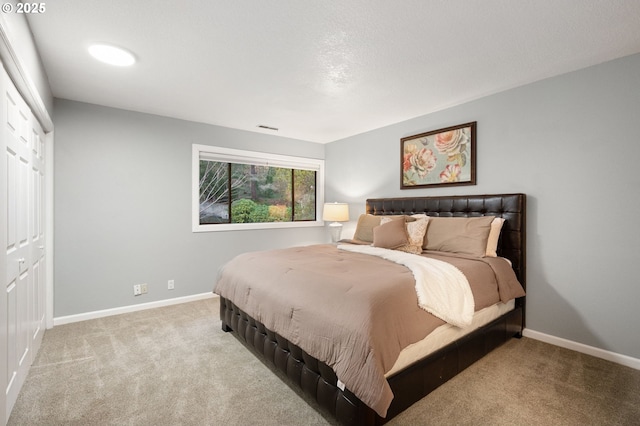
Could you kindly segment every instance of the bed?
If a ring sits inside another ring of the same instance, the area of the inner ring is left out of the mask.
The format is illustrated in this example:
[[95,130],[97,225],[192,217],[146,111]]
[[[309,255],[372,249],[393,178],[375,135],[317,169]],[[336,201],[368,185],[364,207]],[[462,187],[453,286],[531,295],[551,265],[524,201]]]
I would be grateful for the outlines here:
[[[525,296],[498,303],[499,309],[477,323],[478,310],[473,319],[475,325],[461,328],[453,327],[459,336],[444,338],[425,354],[419,350],[410,355],[404,356],[422,342],[417,342],[406,349],[403,342],[398,360],[404,357],[404,361],[389,368],[389,362],[385,365],[384,387],[390,390],[393,399],[383,409],[372,403],[357,385],[352,388],[342,380],[345,376],[346,369],[298,336],[308,334],[304,329],[288,339],[273,331],[282,329],[263,312],[263,307],[245,303],[249,293],[259,291],[253,283],[236,292],[219,292],[221,278],[215,291],[220,294],[220,315],[223,330],[236,336],[275,369],[285,374],[289,385],[300,389],[341,424],[350,425],[368,425],[383,424],[512,337],[519,337],[524,326]],[[510,270],[524,289],[526,285],[525,238],[526,198],[524,194],[493,194],[485,195],[367,199],[365,212],[369,216],[400,217],[407,218],[412,216],[481,218],[491,216],[504,219],[497,246],[497,256],[509,260]],[[335,310],[335,304],[322,309],[322,322],[330,323],[335,318],[342,318],[330,327],[347,328],[349,321],[338,315],[346,309]],[[324,257],[337,256],[342,261],[347,247],[318,247],[317,263],[322,264]],[[293,319],[298,313],[294,308],[290,311],[277,313],[276,318]],[[444,324],[432,333],[446,335],[440,331],[453,326]],[[268,270],[272,260],[266,259],[264,268]],[[263,292],[260,298],[267,305],[268,299]],[[293,255],[304,256],[305,252],[297,251]],[[335,342],[322,342],[323,345],[339,344]],[[390,351],[391,356],[396,357],[398,351]],[[250,279],[258,282],[257,274]],[[269,276],[269,272],[262,272],[263,277]],[[323,355],[314,358],[315,352]],[[395,265],[396,270],[405,266]],[[385,303],[377,303],[381,309]],[[328,359],[328,363],[317,359]]]

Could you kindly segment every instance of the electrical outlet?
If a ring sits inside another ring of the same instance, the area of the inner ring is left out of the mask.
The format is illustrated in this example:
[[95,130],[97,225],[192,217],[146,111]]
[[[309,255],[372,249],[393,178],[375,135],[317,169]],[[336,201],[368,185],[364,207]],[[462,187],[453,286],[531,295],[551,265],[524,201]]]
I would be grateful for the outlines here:
[[143,294],[147,294],[148,290],[148,286],[145,282],[144,284],[141,284],[141,293]]
[[134,296],[137,296],[142,294],[141,285],[139,284],[133,286],[134,290]]
[[169,290],[173,290],[174,288],[174,280],[169,280],[168,283],[168,288]]

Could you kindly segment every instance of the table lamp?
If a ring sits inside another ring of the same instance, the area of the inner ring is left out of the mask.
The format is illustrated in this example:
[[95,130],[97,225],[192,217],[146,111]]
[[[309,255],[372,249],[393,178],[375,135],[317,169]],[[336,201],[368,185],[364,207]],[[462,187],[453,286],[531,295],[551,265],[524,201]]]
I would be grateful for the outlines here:
[[328,225],[331,233],[332,242],[335,243],[339,241],[342,228],[342,224],[338,222],[344,222],[349,220],[349,211],[347,203],[325,203],[323,211],[323,220],[333,222]]

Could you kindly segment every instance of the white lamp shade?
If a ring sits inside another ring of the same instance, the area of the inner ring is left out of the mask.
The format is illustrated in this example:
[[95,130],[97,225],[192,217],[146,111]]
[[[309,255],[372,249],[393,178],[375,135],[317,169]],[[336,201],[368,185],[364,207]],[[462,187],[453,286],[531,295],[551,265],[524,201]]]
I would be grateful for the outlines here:
[[323,220],[327,221],[340,222],[349,221],[349,211],[347,203],[335,203],[325,203],[323,211]]

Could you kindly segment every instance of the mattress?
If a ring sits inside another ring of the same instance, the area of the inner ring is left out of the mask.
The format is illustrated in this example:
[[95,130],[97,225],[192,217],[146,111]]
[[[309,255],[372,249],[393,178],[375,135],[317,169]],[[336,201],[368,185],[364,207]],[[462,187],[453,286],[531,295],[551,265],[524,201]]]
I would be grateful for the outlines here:
[[474,315],[471,325],[463,328],[456,327],[450,324],[445,324],[440,326],[423,339],[404,348],[400,353],[397,360],[393,366],[384,376],[389,377],[443,347],[485,325],[504,314],[514,309],[515,305],[515,300],[511,300],[506,303],[498,303],[477,311]]

